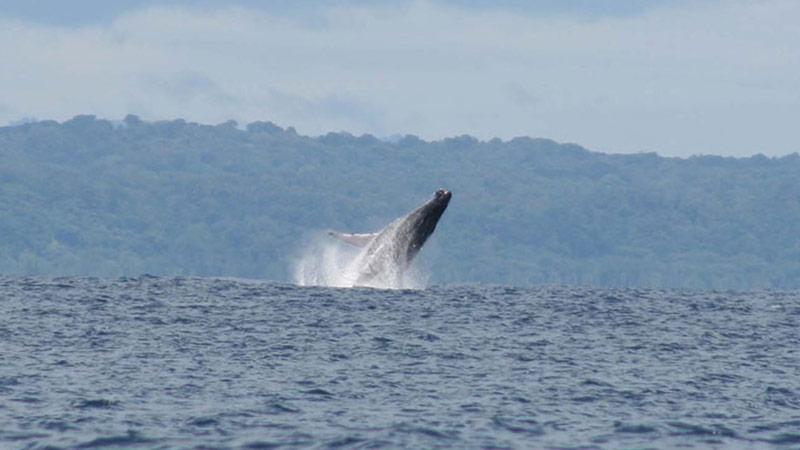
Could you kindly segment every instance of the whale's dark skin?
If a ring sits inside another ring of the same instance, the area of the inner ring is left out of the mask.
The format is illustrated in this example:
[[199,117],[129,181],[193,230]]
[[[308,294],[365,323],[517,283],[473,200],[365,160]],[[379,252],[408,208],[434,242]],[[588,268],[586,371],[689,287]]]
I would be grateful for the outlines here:
[[451,198],[451,191],[440,189],[434,194],[434,198],[408,214],[392,222],[380,232],[367,234],[349,234],[330,232],[329,234],[364,249],[356,262],[357,266],[358,277],[355,282],[356,285],[369,285],[377,279],[402,276],[424,244],[434,231]]

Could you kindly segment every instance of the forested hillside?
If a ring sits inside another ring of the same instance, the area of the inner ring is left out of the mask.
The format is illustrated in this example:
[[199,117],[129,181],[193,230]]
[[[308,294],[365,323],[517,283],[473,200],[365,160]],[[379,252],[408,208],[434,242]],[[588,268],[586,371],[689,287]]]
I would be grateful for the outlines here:
[[356,232],[374,231],[428,199],[439,186],[453,190],[453,199],[434,236],[422,253],[433,283],[485,282],[518,285],[551,283],[625,286],[715,288],[800,288],[800,158],[796,154],[774,160],[761,156],[741,159],[706,156],[683,159],[660,157],[654,154],[616,155],[593,153],[575,145],[530,138],[484,142],[465,136],[428,143],[410,135],[394,143],[339,132],[313,139],[264,121],[249,124],[244,131],[231,122],[210,127],[180,120],[149,123],[130,115],[118,125],[86,115],[61,123],[47,121],[0,128],[0,274],[91,275],[110,277],[136,274],[230,276],[291,281],[291,264],[308,240],[328,229]]

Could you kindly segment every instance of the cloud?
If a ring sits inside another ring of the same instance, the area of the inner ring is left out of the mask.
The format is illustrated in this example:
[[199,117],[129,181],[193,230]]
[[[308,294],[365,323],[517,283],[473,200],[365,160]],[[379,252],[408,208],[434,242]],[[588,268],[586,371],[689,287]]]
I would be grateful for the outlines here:
[[183,105],[192,103],[198,99],[212,103],[223,103],[236,104],[239,100],[223,91],[216,83],[201,73],[187,70],[173,73],[166,77],[157,77],[145,76],[141,81],[143,90],[154,91],[159,91],[172,102]]
[[800,30],[800,4],[788,0],[678,3],[678,7],[629,8],[624,14],[544,14],[531,9],[415,2],[371,4],[351,2],[326,7],[310,5],[293,12],[244,7],[192,9],[186,6],[151,6],[125,12],[110,21],[80,26],[58,26],[0,18],[0,99],[0,124],[28,117],[67,119],[82,112],[117,119],[131,112],[147,119],[181,118],[208,123],[270,120],[312,135],[341,130],[381,136],[408,132],[432,139],[468,133],[483,139],[528,135],[578,143],[593,149],[611,152],[657,151],[663,154],[783,154],[800,150],[792,118],[800,114]]

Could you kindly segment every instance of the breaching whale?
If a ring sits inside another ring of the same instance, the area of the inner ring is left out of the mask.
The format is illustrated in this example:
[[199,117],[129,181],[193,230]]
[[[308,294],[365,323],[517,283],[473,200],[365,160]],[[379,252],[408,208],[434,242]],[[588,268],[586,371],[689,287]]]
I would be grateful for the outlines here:
[[356,246],[362,248],[351,269],[355,275],[355,285],[364,286],[396,286],[405,274],[411,262],[434,231],[437,224],[448,205],[451,198],[451,191],[440,189],[435,192],[433,198],[410,213],[397,219],[380,231],[375,233],[354,234],[329,232],[330,235]]

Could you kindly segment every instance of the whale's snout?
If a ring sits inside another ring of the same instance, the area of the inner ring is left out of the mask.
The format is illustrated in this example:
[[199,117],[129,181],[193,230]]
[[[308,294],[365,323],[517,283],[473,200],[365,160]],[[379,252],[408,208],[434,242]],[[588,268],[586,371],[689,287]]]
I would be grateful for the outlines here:
[[438,189],[435,194],[438,199],[449,200],[451,196],[451,192],[448,190],[442,189]]

